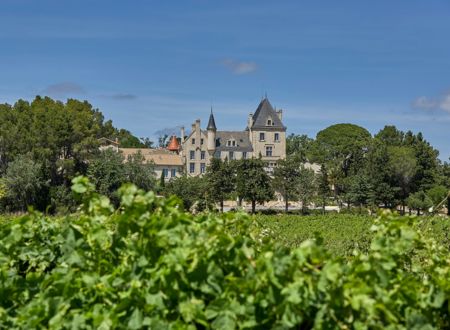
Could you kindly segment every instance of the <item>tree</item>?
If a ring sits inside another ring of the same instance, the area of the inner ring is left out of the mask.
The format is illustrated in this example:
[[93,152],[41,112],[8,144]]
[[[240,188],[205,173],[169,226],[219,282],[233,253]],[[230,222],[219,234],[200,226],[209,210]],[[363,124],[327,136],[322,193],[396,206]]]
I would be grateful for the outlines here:
[[340,165],[345,177],[352,173],[355,173],[363,167],[364,156],[370,144],[372,138],[370,133],[365,129],[359,126],[351,124],[335,124],[321,131],[317,134],[313,149],[314,161],[328,165],[331,162],[338,162]]
[[359,174],[354,176],[350,178],[349,185],[349,190],[347,194],[348,200],[355,205],[357,205],[361,211],[362,206],[368,204],[370,200],[371,194],[370,196],[371,188],[368,177]]
[[364,172],[369,180],[371,192],[370,197],[370,203],[376,206],[382,204],[386,207],[393,207],[395,203],[395,192],[392,183],[392,174],[388,165],[390,157],[387,145],[382,141],[376,138],[371,144],[366,159],[366,166]]
[[277,166],[274,170],[273,178],[272,183],[274,189],[282,195],[285,202],[285,212],[288,212],[289,204],[289,200],[297,198],[298,188],[298,181],[300,172],[299,163],[291,157],[285,160],[279,160]]
[[393,184],[396,189],[396,193],[397,197],[401,203],[402,207],[402,212],[405,212],[406,199],[408,198],[409,194],[412,190],[413,178],[416,172],[416,168],[417,164],[413,149],[409,147],[389,147],[389,161],[388,166],[392,174],[392,178]]
[[327,201],[330,196],[330,183],[329,185],[327,170],[325,165],[322,165],[321,168],[320,172],[316,178],[316,182],[317,190],[318,197],[322,206],[323,212],[325,212],[325,208],[326,204]]
[[220,209],[223,213],[224,203],[224,199],[234,190],[235,184],[235,174],[231,165],[228,161],[223,161],[217,158],[212,158],[209,166],[208,166],[205,178],[207,183],[207,187],[208,195],[212,202],[220,202]]
[[401,131],[396,128],[396,126],[390,125],[392,126],[387,125],[375,135],[375,139],[379,140],[380,141],[384,144],[388,146],[402,146],[404,143],[405,134]]
[[313,170],[305,168],[304,166],[301,166],[299,172],[297,184],[297,196],[302,205],[302,213],[306,212],[308,204],[311,202],[313,198],[316,193],[316,188],[315,175]]
[[206,192],[206,180],[202,177],[189,177],[185,175],[171,180],[165,185],[164,195],[169,196],[173,195],[176,196],[182,200],[185,209],[188,210],[193,209],[195,206],[196,211],[200,211],[206,208],[207,204],[205,190]]
[[146,191],[155,190],[156,184],[154,166],[154,164],[150,162],[147,162],[141,152],[131,155],[129,155],[124,164],[125,170],[125,179],[129,182],[134,184],[140,188]]
[[46,183],[42,175],[42,168],[40,164],[33,161],[30,155],[21,155],[9,164],[4,177],[3,182],[6,188],[7,204],[14,210],[18,209],[24,211],[30,205],[36,206],[41,198],[41,194],[46,185]]
[[244,159],[237,162],[236,167],[236,192],[240,198],[250,201],[252,206],[252,213],[255,213],[256,207],[256,203],[262,203],[271,200],[274,194],[271,184],[271,180],[264,168],[264,162],[260,159],[253,158],[249,159]]
[[449,190],[449,189],[444,186],[438,185],[436,185],[428,190],[426,193],[427,195],[431,200],[434,206],[440,203],[447,197]]
[[90,161],[87,173],[88,177],[95,186],[97,191],[102,194],[107,196],[116,203],[118,202],[118,198],[116,192],[121,185],[127,181],[123,155],[110,149],[105,149],[99,153],[99,155]]
[[409,209],[413,209],[417,210],[417,215],[420,215],[420,211],[422,210],[426,210],[432,206],[433,204],[432,200],[428,197],[426,193],[422,191],[419,191],[409,196],[407,201]]
[[286,139],[286,153],[288,157],[292,157],[301,162],[306,162],[309,158],[310,151],[314,140],[310,138],[306,135],[300,135],[290,134]]

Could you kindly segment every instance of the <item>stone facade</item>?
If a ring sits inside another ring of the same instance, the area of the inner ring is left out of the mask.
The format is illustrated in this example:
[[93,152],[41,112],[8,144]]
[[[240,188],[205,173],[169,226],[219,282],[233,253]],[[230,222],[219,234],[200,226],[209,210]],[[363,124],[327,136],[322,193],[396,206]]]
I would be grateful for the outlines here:
[[183,161],[187,175],[194,176],[204,174],[212,158],[218,158],[231,160],[255,157],[261,157],[263,161],[267,163],[266,171],[271,172],[276,165],[277,160],[286,158],[286,128],[282,122],[282,110],[276,111],[272,106],[267,98],[264,98],[259,105],[254,113],[249,114],[246,130],[240,131],[218,131],[212,110],[206,130],[202,130],[200,120],[196,120],[192,127],[190,134],[186,137],[183,128],[181,134],[181,150],[180,155]]

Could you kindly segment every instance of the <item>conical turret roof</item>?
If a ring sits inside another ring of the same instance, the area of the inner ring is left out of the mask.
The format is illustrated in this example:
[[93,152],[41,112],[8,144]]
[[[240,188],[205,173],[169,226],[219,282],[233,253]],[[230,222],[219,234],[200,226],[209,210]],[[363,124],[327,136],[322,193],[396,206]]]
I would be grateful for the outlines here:
[[212,109],[211,107],[211,111],[208,123],[207,130],[217,130],[214,117],[212,110]]
[[180,147],[179,143],[178,142],[177,137],[174,135],[172,136],[167,148],[170,151],[179,151]]

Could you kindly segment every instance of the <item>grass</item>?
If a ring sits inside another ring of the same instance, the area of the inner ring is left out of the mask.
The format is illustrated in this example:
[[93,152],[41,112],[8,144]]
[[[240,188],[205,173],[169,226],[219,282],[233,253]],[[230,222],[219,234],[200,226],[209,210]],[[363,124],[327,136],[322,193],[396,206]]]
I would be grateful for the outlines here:
[[[369,248],[372,235],[370,228],[375,218],[367,215],[332,214],[324,215],[311,215],[307,216],[278,214],[280,215],[255,215],[255,220],[259,222],[269,233],[272,238],[289,247],[298,247],[305,239],[312,239],[320,237],[323,241],[324,245],[330,253],[339,256],[347,256],[351,254],[355,248],[365,251]],[[442,245],[450,249],[450,217],[416,217],[418,227],[426,237],[433,238]]]

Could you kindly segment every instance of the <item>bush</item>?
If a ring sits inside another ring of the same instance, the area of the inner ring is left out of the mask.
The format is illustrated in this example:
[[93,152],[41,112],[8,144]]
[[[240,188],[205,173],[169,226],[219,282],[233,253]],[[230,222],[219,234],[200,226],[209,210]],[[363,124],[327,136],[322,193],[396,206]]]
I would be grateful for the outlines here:
[[5,328],[112,328],[135,329],[144,327],[182,329],[208,328],[219,329],[252,328],[263,329],[314,328],[318,329],[351,328],[449,328],[450,270],[448,252],[422,236],[413,227],[412,219],[385,214],[373,224],[375,236],[367,253],[356,252],[351,260],[347,261],[329,256],[318,240],[304,242],[297,248],[290,250],[272,241],[268,232],[242,213],[220,215],[204,214],[196,216],[181,211],[178,199],[158,199],[152,192],[146,193],[129,184],[119,190],[120,206],[115,210],[106,197],[93,193],[93,185],[83,178],[76,178],[73,187],[83,201],[78,218],[49,219],[38,213],[31,213],[17,220],[0,225],[0,324]]

